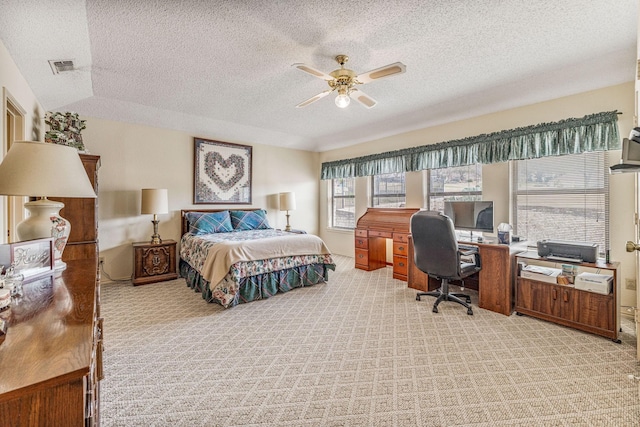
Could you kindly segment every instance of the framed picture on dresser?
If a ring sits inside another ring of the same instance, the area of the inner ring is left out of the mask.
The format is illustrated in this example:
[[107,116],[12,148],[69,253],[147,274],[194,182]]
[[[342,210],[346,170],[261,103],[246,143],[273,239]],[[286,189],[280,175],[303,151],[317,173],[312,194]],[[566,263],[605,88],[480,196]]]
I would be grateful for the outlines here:
[[248,146],[198,138],[194,138],[194,204],[251,204],[252,147]]

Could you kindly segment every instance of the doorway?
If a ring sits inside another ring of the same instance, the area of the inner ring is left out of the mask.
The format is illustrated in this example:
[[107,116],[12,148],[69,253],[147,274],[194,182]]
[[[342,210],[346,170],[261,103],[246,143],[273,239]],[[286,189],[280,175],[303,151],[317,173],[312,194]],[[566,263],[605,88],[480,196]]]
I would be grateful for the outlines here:
[[[24,140],[26,119],[26,111],[22,108],[5,87],[3,90],[3,104],[5,129],[3,140],[2,157],[3,159],[14,141]],[[17,241],[16,230],[16,225],[25,218],[25,211],[23,206],[27,198],[16,196],[0,197],[0,210],[3,214],[1,219],[1,224],[0,243],[7,243]]]

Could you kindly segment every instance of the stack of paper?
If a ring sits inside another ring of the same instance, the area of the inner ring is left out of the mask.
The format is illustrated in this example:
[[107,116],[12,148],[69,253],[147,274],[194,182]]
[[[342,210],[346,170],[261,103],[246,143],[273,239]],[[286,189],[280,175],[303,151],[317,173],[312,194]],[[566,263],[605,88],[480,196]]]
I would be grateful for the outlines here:
[[527,265],[522,268],[520,275],[521,277],[545,282],[550,283],[557,283],[557,277],[562,273],[561,269],[545,267],[533,265]]

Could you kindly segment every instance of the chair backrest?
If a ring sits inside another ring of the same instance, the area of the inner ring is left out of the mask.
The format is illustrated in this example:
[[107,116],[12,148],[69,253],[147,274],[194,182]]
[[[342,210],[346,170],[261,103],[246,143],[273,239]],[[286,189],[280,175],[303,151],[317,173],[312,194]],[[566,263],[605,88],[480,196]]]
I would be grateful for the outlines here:
[[457,278],[460,274],[460,259],[453,221],[447,216],[435,211],[420,211],[411,216],[410,227],[414,249],[414,261],[416,266],[426,274],[443,278]]

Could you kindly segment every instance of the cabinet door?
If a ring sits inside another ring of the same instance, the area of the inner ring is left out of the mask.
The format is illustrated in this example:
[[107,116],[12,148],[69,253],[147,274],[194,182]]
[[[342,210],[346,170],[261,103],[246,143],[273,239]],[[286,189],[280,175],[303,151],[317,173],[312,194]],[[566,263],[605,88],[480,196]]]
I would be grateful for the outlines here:
[[517,307],[541,313],[552,315],[558,317],[560,316],[560,295],[556,285],[534,281],[523,278],[517,278],[517,299],[516,303]]
[[606,330],[616,331],[616,327],[614,319],[614,302],[612,294],[606,295],[583,291],[578,290],[574,290],[575,295],[579,305],[579,309],[576,314],[576,321],[583,324]]
[[579,303],[580,303],[577,292],[573,289],[560,286],[554,286],[553,292],[553,296],[560,299],[560,317],[569,321],[576,321],[581,310]]

